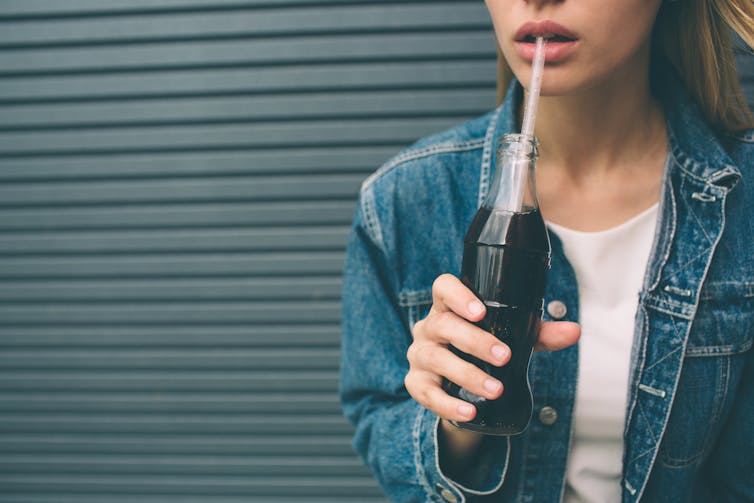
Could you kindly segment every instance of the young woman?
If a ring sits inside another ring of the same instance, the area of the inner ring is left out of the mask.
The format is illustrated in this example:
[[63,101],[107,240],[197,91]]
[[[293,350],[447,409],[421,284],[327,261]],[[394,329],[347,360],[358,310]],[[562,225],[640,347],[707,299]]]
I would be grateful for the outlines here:
[[[348,251],[345,273],[341,391],[344,411],[356,426],[355,445],[392,501],[592,501],[754,501],[754,349],[754,122],[739,88],[727,29],[732,28],[754,46],[754,7],[750,0],[487,0],[503,60],[501,81],[512,81],[501,107],[483,117],[421,141],[387,163],[363,184]],[[549,226],[552,254],[539,341],[529,369],[535,412],[525,433],[508,437],[484,436],[454,427],[449,421],[465,422],[476,415],[473,405],[445,394],[441,387],[443,377],[482,397],[495,398],[506,392],[500,382],[450,352],[450,345],[499,367],[508,363],[511,349],[472,323],[484,317],[485,306],[458,280],[464,234],[489,188],[500,135],[519,131],[523,87],[528,86],[536,34],[549,38],[535,133],[539,143],[536,182],[541,211]]]

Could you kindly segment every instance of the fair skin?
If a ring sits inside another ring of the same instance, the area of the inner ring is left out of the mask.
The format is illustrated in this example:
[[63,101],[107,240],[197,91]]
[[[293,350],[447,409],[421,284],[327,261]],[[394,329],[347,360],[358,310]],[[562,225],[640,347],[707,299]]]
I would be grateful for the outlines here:
[[[540,208],[546,220],[579,231],[598,231],[616,226],[658,202],[667,143],[663,112],[651,95],[649,81],[650,34],[661,0],[486,0],[501,49],[518,80],[528,86],[532,63],[517,51],[514,33],[527,21],[553,20],[576,34],[576,43],[567,56],[545,66],[535,132],[540,144],[536,183]],[[506,365],[511,350],[489,333],[470,323],[484,318],[484,305],[453,275],[441,275],[433,285],[433,305],[428,316],[413,327],[414,340],[407,353],[410,369],[404,384],[413,398],[442,418],[440,436],[445,466],[460,467],[472,456],[481,439],[479,434],[456,428],[448,420],[463,422],[474,418],[474,406],[446,394],[440,387],[443,376],[479,396],[495,399],[504,393],[501,383],[447,350],[448,344],[497,366]],[[558,351],[576,343],[581,332],[577,324],[566,322],[542,322],[536,350]]]

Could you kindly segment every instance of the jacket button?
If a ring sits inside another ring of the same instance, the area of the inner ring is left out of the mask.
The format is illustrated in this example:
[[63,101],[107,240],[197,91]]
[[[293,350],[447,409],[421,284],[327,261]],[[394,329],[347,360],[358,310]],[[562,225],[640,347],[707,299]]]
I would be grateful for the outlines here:
[[567,308],[565,304],[561,301],[557,300],[553,300],[547,304],[547,311],[550,316],[554,319],[558,320],[562,319],[566,316],[567,312]]
[[557,412],[554,408],[549,406],[545,406],[540,410],[539,415],[539,419],[542,424],[549,426],[554,424],[557,420],[558,416]]
[[440,491],[441,496],[446,502],[451,503],[457,503],[458,499],[450,490],[444,487],[439,484],[435,485]]

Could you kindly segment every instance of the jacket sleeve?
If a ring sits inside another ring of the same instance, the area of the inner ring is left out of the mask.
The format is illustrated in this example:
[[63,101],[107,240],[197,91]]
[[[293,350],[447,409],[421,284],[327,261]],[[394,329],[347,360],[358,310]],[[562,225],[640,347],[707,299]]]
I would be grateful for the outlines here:
[[374,474],[388,497],[395,502],[455,501],[464,502],[469,494],[490,494],[501,486],[507,462],[509,445],[507,439],[492,437],[486,439],[477,465],[470,471],[473,488],[448,479],[439,469],[437,434],[439,418],[413,400],[404,386],[404,379],[409,367],[405,354],[411,340],[409,321],[397,301],[395,271],[390,258],[376,242],[382,242],[374,215],[364,218],[364,208],[359,206],[350,237],[345,267],[343,300],[341,371],[340,391],[344,413],[355,426],[354,447]]
[[752,418],[754,418],[754,349],[749,349],[746,355],[747,359],[730,416],[724,426],[717,446],[710,460],[709,464],[715,484],[717,501],[724,502],[754,502],[754,435],[752,435]]

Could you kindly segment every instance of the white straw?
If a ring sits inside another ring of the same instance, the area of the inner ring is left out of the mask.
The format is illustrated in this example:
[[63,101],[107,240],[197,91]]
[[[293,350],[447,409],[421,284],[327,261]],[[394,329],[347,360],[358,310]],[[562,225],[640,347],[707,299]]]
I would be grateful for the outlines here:
[[[545,39],[539,35],[536,39],[536,46],[528,95],[527,97],[521,135],[532,136],[540,91],[545,57]],[[512,190],[509,201],[511,210],[517,212],[523,211],[529,163],[529,152],[526,148],[530,144],[521,142],[516,158],[513,162],[513,169],[508,172],[508,185]]]
[[544,37],[540,36],[536,38],[536,47],[532,66],[532,70],[528,95],[525,108],[524,117],[521,133],[528,136],[533,135],[534,125],[541,85],[545,58],[545,49],[546,43]]

